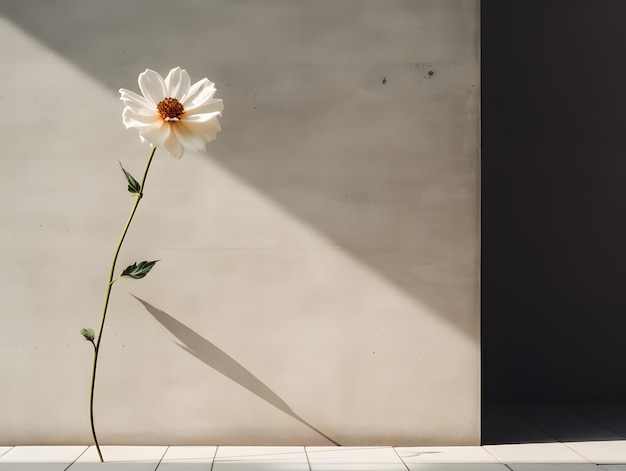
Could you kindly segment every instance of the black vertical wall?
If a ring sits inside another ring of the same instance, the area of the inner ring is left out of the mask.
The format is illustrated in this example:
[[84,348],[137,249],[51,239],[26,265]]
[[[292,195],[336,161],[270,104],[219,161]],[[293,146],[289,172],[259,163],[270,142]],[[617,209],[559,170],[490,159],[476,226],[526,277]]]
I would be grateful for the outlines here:
[[626,401],[626,0],[482,0],[482,308],[483,410],[496,403],[598,401]]

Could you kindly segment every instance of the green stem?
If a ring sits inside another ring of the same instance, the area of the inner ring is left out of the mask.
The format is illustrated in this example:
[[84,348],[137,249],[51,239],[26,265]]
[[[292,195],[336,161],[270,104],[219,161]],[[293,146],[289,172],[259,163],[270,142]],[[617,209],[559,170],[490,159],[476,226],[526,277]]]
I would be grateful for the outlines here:
[[110,285],[112,286],[115,282],[122,278],[122,276],[120,276],[110,281]]
[[156,150],[156,146],[152,150],[145,169],[141,183],[140,189],[140,193],[136,195],[136,199],[130,215],[124,228],[119,242],[116,248],[111,267],[104,304],[100,326],[96,342],[94,346],[94,356],[92,372],[90,396],[90,416],[91,430],[98,455],[101,462],[104,462],[103,458],[95,430],[93,408],[97,365],[103,331],[110,297],[113,284],[116,262],[126,235],[143,194],[144,187],[148,172]]

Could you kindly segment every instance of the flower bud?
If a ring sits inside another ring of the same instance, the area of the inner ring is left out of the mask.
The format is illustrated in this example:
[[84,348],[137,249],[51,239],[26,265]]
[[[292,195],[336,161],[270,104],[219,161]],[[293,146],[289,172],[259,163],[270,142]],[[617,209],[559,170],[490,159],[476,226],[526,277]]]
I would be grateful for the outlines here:
[[89,328],[84,328],[80,330],[81,336],[82,334],[86,341],[87,340],[93,342],[95,338],[95,334],[93,329]]

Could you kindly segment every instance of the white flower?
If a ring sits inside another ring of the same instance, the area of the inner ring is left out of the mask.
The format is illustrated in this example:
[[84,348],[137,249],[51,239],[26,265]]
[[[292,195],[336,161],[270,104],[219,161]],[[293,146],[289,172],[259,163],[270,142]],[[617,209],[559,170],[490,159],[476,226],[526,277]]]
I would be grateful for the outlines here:
[[173,157],[181,158],[186,150],[201,151],[206,150],[206,143],[215,140],[217,134],[221,129],[218,119],[223,109],[223,100],[213,98],[216,91],[215,85],[205,78],[191,85],[189,73],[177,66],[169,72],[165,79],[155,72],[149,69],[139,75],[138,81],[142,96],[125,89],[120,89],[121,99],[124,103],[123,122],[126,128],[137,128],[141,140],[157,147],[164,146]]

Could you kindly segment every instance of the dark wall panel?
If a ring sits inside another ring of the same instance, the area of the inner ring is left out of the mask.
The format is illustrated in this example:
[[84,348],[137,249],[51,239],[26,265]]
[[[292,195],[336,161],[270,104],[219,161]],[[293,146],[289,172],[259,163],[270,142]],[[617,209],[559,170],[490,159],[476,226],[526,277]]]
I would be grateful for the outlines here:
[[482,314],[483,404],[537,401],[548,402],[621,400],[626,397],[626,378],[624,367],[626,352],[626,2],[619,0],[482,0]]

